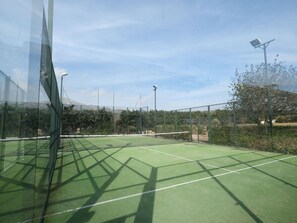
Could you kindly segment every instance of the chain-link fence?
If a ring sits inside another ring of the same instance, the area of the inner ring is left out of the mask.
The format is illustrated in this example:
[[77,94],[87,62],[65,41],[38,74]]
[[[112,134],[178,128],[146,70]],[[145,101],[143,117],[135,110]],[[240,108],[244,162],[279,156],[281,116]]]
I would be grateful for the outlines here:
[[[146,107],[137,109],[123,108],[104,107],[89,109],[92,107],[73,107],[70,113],[66,115],[64,122],[70,123],[74,123],[73,120],[77,120],[77,125],[71,128],[71,131],[66,127],[64,134],[129,134],[152,133],[162,133],[188,131],[188,140],[195,142],[207,143],[245,148],[269,151],[274,151],[288,153],[297,153],[297,113],[296,108],[297,94],[276,89],[270,93],[270,100],[264,97],[262,102],[254,105],[244,106],[242,102],[236,101],[182,109],[169,111],[159,110],[158,111],[150,110]],[[71,112],[75,113],[72,118],[66,119]],[[64,115],[69,108],[65,108]]]

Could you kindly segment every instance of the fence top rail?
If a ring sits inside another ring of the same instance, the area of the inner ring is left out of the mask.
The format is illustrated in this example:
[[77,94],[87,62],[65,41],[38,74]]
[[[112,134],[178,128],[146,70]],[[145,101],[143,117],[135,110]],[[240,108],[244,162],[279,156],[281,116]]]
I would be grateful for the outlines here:
[[37,140],[41,140],[50,139],[50,136],[40,136],[38,137],[26,137],[22,138],[16,137],[9,137],[4,139],[0,139],[0,142],[4,142],[19,141],[24,141]]
[[200,108],[209,107],[213,106],[224,105],[232,103],[237,103],[237,101],[229,101],[231,102],[227,102],[212,104],[199,106],[191,107],[184,108],[171,110],[169,111],[176,111],[187,110]]

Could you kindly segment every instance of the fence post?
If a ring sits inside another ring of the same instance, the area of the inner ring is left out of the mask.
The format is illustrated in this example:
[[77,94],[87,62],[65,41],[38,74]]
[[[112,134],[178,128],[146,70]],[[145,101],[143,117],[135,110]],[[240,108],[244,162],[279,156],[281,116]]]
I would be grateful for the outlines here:
[[197,142],[199,143],[200,142],[199,137],[199,132],[200,120],[198,116],[197,123]]
[[189,138],[190,142],[192,142],[192,111],[191,113],[192,109],[190,107],[189,111],[190,115],[190,140]]
[[[175,132],[177,132],[177,110],[175,110],[174,123],[175,121]],[[177,135],[175,137],[177,140]]]
[[140,115],[139,119],[140,121],[139,126],[140,134],[142,134],[142,108],[140,108]]
[[163,132],[166,132],[166,112],[164,109],[164,114],[163,127]]
[[208,105],[208,141],[211,145],[211,118],[210,109],[210,105]]
[[6,118],[8,106],[8,102],[6,101],[4,104],[2,117],[1,124],[1,139],[5,139],[6,138],[5,134],[5,130]]
[[236,114],[236,110],[235,103],[237,102],[232,102],[233,114],[233,120],[234,136],[234,146],[237,147],[238,147],[238,136],[237,123]]

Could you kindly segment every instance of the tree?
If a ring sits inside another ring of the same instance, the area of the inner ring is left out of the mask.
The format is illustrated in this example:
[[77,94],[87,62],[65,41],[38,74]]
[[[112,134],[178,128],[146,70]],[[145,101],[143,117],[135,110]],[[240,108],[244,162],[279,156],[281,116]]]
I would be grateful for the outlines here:
[[241,122],[256,122],[258,123],[262,120],[268,120],[268,116],[269,112],[272,113],[272,119],[276,117],[276,115],[283,114],[296,114],[297,110],[297,68],[293,66],[286,66],[286,64],[275,59],[274,63],[267,66],[267,75],[266,73],[264,64],[247,66],[245,72],[239,73],[237,70],[235,74],[235,79],[230,86],[231,90],[230,94],[233,101],[237,101],[236,106],[237,110],[245,113],[245,119],[241,118]]

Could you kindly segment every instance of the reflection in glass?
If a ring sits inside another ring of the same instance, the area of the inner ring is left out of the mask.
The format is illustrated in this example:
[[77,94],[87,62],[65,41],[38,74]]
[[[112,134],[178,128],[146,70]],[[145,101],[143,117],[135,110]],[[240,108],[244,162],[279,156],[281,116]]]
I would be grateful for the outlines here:
[[26,1],[15,1],[5,0],[1,2],[0,12],[1,16],[0,27],[1,32],[0,37],[0,159],[0,222],[18,222],[27,221],[40,222],[45,211],[49,194],[49,189],[55,162],[56,152],[59,145],[59,124],[60,102],[58,96],[58,90],[51,57],[51,49],[48,38],[47,21],[53,19],[45,16],[43,3],[49,2],[41,0],[34,1],[30,4]]

